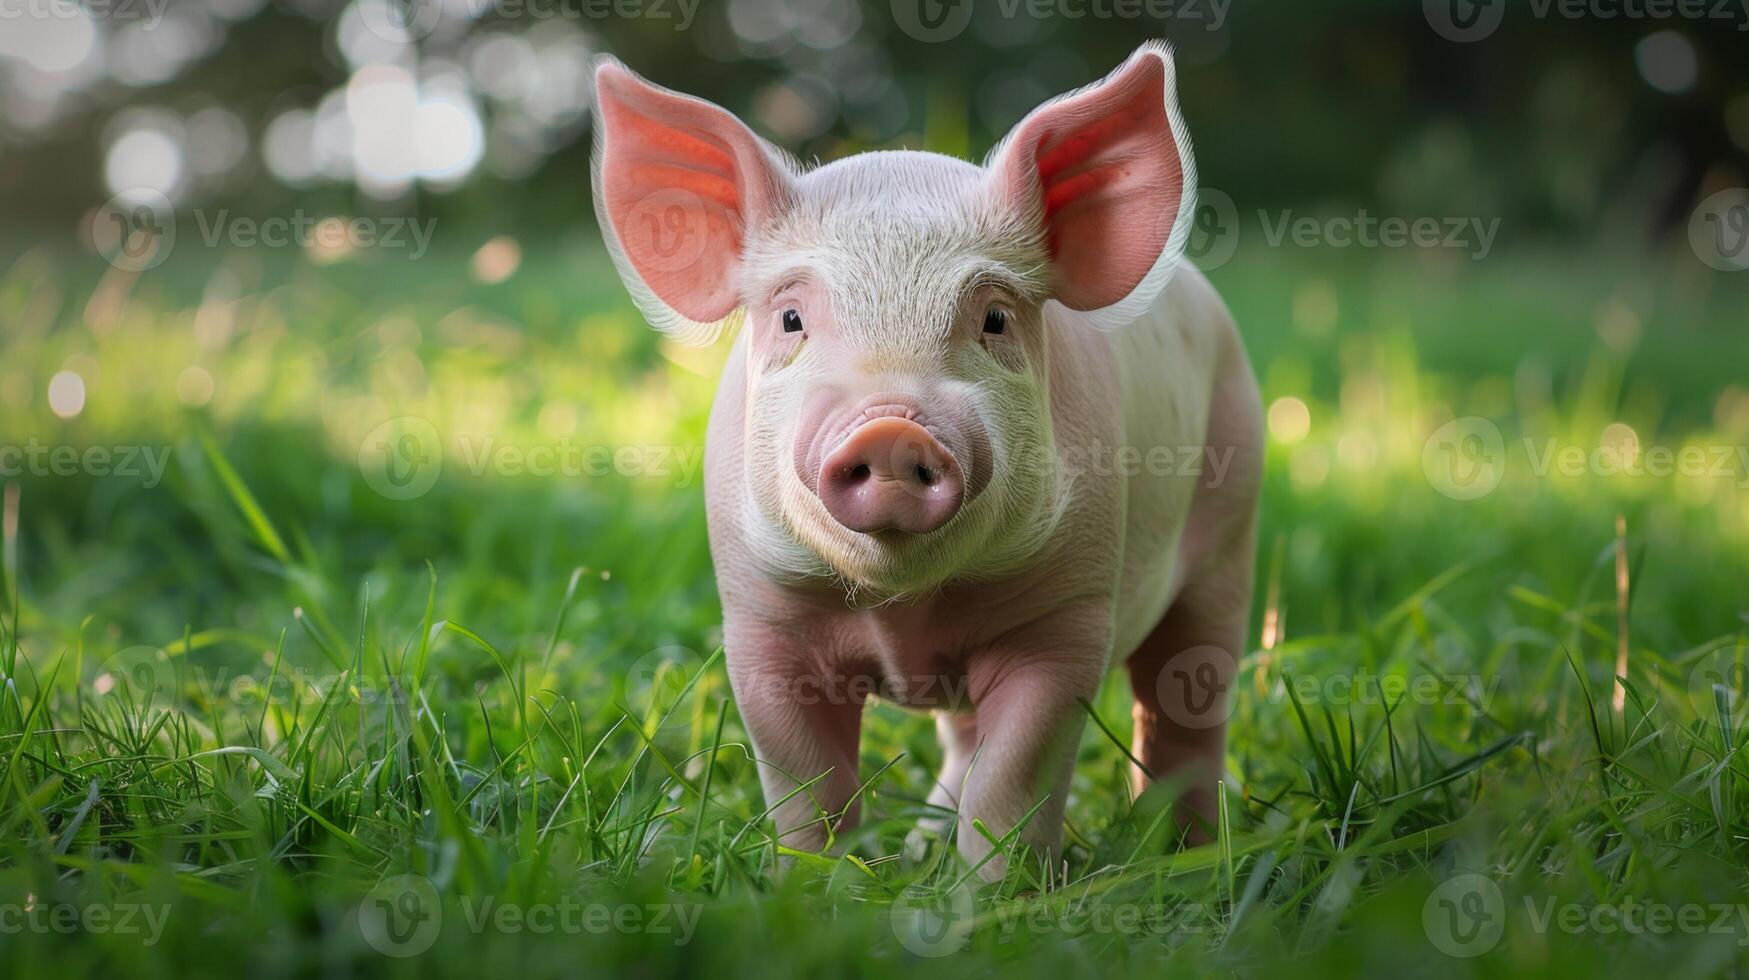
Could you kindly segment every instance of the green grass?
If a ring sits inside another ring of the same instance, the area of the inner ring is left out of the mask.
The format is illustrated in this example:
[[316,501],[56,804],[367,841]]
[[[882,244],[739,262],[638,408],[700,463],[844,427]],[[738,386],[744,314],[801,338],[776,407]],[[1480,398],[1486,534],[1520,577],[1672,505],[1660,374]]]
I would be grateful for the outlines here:
[[[1148,974],[1174,969],[1259,975],[1718,975],[1749,966],[1749,791],[1742,664],[1749,641],[1749,473],[1666,477],[1537,474],[1524,443],[1596,446],[1610,423],[1629,425],[1644,446],[1749,446],[1745,294],[1652,265],[1621,276],[1539,255],[1453,270],[1389,256],[1245,251],[1214,276],[1245,328],[1268,400],[1302,399],[1311,426],[1271,439],[1253,653],[1243,662],[1219,840],[1184,850],[1162,826],[1163,792],[1129,803],[1121,750],[1090,724],[1071,793],[1066,861],[1050,869],[1017,861],[1006,882],[975,888],[946,845],[903,858],[938,756],[928,721],[882,705],[869,712],[863,745],[864,825],[842,841],[845,857],[779,856],[725,675],[696,471],[645,475],[473,465],[486,446],[697,451],[721,354],[670,350],[640,325],[595,249],[554,241],[499,287],[473,284],[462,252],[315,267],[292,255],[185,250],[137,283],[45,248],[0,260],[0,446],[145,447],[169,453],[162,479],[43,471],[6,478],[0,710],[0,957],[8,976],[696,975]],[[1440,495],[1422,468],[1426,438],[1450,417],[1495,419],[1509,448],[1505,482],[1479,501]],[[382,421],[422,417],[442,440],[442,475],[414,499],[385,498],[360,467]],[[373,889],[397,908],[441,916],[431,947],[413,959],[386,958],[368,941]],[[1617,515],[1625,517],[1632,583],[1625,704],[1615,710]],[[1456,959],[1441,948],[1478,910],[1504,929],[1485,956]],[[72,420],[48,411],[49,375],[77,371],[89,396]],[[1115,677],[1092,708],[1119,740],[1128,738],[1126,694]],[[1662,934],[1610,928],[1612,909],[1668,908]]]

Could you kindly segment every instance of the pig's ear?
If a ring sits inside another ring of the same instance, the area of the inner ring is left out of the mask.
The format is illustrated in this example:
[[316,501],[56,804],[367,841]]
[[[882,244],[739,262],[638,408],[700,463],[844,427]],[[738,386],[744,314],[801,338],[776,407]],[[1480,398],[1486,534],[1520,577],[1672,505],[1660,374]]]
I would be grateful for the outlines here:
[[651,85],[608,56],[595,64],[596,132],[592,170],[595,208],[606,244],[633,299],[654,327],[687,343],[710,343],[733,321],[742,304],[738,276],[747,230],[770,218],[790,196],[794,169],[782,153],[763,141],[730,113],[711,103]]
[[1190,142],[1178,107],[1173,57],[1166,44],[1150,41],[1104,80],[1050,101],[1023,118],[986,161],[994,191],[1004,206],[1038,215],[1052,259],[1052,296],[1071,309],[1090,312],[1099,326],[1120,327],[1142,313],[1170,279],[1187,242],[1196,205],[1195,167]]

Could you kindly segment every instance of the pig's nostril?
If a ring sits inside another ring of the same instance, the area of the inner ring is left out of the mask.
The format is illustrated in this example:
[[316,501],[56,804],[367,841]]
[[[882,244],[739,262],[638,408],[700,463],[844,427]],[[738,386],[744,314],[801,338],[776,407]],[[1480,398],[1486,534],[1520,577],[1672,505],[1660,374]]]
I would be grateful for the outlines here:
[[939,479],[939,475],[927,466],[919,464],[916,468],[916,474],[920,481],[925,486],[934,486]]
[[865,464],[857,464],[848,471],[848,475],[851,481],[859,483],[867,479],[870,475],[870,468]]

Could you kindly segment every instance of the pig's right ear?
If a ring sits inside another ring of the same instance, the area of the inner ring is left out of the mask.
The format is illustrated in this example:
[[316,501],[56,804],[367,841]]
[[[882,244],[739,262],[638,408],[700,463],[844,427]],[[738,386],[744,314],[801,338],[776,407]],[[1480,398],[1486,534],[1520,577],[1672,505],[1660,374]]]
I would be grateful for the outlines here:
[[1025,117],[993,153],[987,165],[998,197],[1008,207],[1036,217],[1052,259],[1052,296],[1070,308],[1083,312],[1098,326],[1113,328],[1128,323],[1148,307],[1170,279],[1182,257],[1196,205],[1195,165],[1190,140],[1178,107],[1173,57],[1163,42],[1145,44],[1106,79],[1051,101]]
[[791,196],[794,169],[782,153],[763,141],[730,113],[711,103],[651,85],[608,56],[601,58],[595,67],[596,133],[592,171],[595,209],[606,244],[632,298],[653,326],[683,342],[707,345],[732,323],[742,304],[738,276],[747,230],[770,218]]

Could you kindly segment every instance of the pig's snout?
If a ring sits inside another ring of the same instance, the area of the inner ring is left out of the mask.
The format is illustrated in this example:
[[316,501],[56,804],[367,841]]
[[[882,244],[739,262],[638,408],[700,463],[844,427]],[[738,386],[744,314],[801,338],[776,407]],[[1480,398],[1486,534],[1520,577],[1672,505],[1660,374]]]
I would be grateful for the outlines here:
[[833,518],[848,529],[866,534],[891,529],[920,535],[941,528],[959,510],[965,495],[965,478],[952,454],[924,427],[905,417],[882,417],[865,422],[852,431],[824,460],[818,482],[818,495]]

